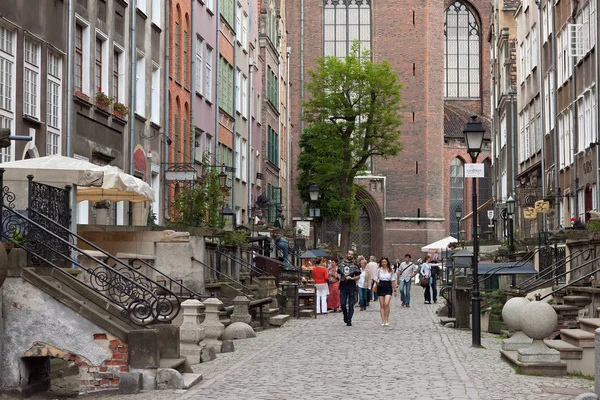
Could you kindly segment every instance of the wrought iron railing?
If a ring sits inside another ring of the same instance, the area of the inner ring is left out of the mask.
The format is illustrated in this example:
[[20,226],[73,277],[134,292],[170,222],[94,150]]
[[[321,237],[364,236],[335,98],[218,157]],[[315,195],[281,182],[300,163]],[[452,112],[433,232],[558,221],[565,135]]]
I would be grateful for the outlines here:
[[[545,298],[558,293],[564,293],[566,289],[570,287],[595,275],[600,272],[600,268],[593,268],[591,272],[584,274],[578,278],[567,283],[563,285],[543,296],[536,296],[536,300],[542,300]],[[569,271],[564,272],[563,274],[566,275],[578,270],[591,264],[593,267],[595,263],[600,263],[600,257],[596,257],[588,261]]]
[[578,267],[569,271],[566,271],[566,265],[580,256],[583,261],[587,261],[595,256],[595,250],[591,248],[587,249],[582,249],[575,252],[566,257],[559,260],[544,270],[520,283],[516,288],[517,289],[522,292],[527,292],[538,288],[544,286],[553,281],[558,284],[560,279],[567,276],[567,274],[579,269]]
[[192,256],[191,260],[196,262],[203,266],[205,270],[209,270],[215,273],[216,276],[219,281],[223,278],[228,281],[232,282],[242,288],[245,293],[244,294],[252,296],[255,295],[251,288],[248,287],[237,280],[226,274],[208,265],[203,262]]
[[251,263],[241,258],[226,252],[221,251],[217,248],[216,252],[218,256],[223,256],[231,261],[235,263],[239,263],[248,270],[250,277],[250,281],[251,283],[254,276],[260,276],[264,275],[264,271],[258,268]]

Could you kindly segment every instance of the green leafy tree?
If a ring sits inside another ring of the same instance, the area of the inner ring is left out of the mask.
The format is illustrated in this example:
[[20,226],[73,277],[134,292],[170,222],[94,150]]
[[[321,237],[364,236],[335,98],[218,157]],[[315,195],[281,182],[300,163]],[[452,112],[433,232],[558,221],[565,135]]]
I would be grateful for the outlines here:
[[401,152],[400,134],[401,118],[399,112],[401,108],[400,84],[396,73],[391,70],[390,62],[373,63],[370,59],[370,53],[360,48],[360,44],[355,42],[349,55],[344,59],[333,57],[317,59],[315,69],[308,72],[310,78],[305,86],[310,96],[304,104],[304,114],[305,128],[300,139],[300,152],[298,162],[300,174],[297,186],[303,200],[310,201],[308,189],[311,182],[315,182],[320,189],[321,197],[318,204],[323,217],[341,220],[341,248],[347,250],[353,222],[357,220],[357,211],[355,177],[367,170],[371,157],[389,158]]
[[192,187],[185,187],[173,198],[172,205],[174,210],[172,218],[172,224],[178,226],[190,226],[221,227],[220,212],[225,203],[226,193],[221,189],[219,180],[218,173],[215,169],[206,168],[199,177]]

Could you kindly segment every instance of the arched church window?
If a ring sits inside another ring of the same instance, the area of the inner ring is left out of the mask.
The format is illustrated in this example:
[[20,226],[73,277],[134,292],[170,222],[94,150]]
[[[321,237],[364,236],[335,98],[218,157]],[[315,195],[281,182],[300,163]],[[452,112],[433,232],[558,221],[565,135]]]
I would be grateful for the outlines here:
[[461,1],[456,1],[445,10],[444,37],[445,41],[444,48],[444,68],[445,74],[444,97],[449,98],[480,98],[480,28],[476,19],[472,12]]
[[371,50],[371,0],[324,0],[324,56],[334,56],[342,58],[346,57],[350,50],[353,42],[357,40],[361,42],[361,49]]
[[463,166],[463,161],[458,158],[454,158],[450,165],[450,196],[449,200],[450,206],[449,210],[450,214],[450,235],[457,239],[459,238],[460,225],[459,221],[455,218],[455,213],[459,206],[463,213],[463,217],[465,214],[465,209],[463,205],[464,201],[464,189]]

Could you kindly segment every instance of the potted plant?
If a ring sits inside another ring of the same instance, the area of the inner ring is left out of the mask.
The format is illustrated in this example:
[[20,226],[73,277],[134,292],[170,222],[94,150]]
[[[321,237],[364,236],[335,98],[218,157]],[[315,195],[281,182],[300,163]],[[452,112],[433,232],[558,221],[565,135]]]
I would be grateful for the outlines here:
[[107,111],[112,103],[113,103],[114,99],[107,96],[104,92],[100,91],[99,90],[96,94],[96,104],[98,107]]
[[502,310],[506,301],[506,297],[504,292],[501,288],[492,292],[483,294],[483,299],[486,307],[482,307],[483,311],[489,307],[489,321],[488,332],[493,333],[500,334],[502,327]]
[[113,114],[118,117],[124,120],[129,113],[129,108],[123,104],[119,102],[115,102],[113,106]]
[[74,95],[79,98],[87,102],[89,102],[89,96],[82,92],[76,90],[75,92],[74,90]]

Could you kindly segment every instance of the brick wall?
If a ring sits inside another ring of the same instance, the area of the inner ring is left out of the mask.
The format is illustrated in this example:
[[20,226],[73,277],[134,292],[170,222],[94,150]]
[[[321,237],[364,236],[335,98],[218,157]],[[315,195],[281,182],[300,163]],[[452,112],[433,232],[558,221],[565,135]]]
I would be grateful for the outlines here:
[[98,366],[94,366],[74,355],[70,356],[69,360],[78,363],[81,382],[80,391],[86,393],[97,391],[113,389],[118,389],[120,380],[120,373],[129,372],[128,359],[128,347],[126,343],[110,335],[103,334],[94,334],[94,340],[109,351],[110,356],[105,362]]

